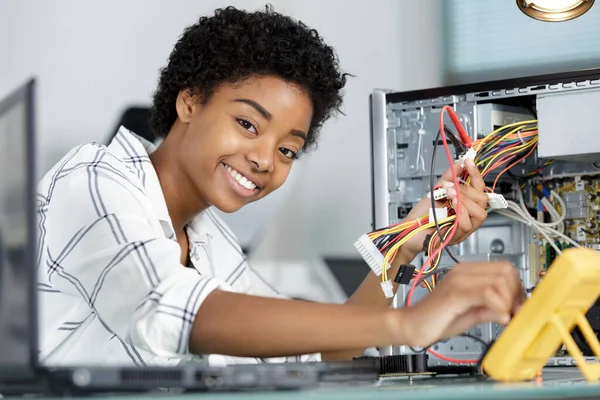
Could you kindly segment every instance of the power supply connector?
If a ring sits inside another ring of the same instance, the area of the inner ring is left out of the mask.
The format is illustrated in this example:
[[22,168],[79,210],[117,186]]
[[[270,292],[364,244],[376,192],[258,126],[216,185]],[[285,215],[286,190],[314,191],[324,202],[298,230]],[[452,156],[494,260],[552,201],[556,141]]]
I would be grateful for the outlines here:
[[475,149],[471,148],[469,148],[466,153],[462,156],[458,157],[461,162],[461,167],[465,168],[464,167],[465,165],[464,164],[467,159],[469,159],[472,161],[474,161],[476,154],[477,154]]
[[[505,199],[503,195],[495,193],[487,193],[488,199],[489,209],[504,209],[508,208],[508,204]],[[441,200],[447,197],[446,189],[442,188],[437,188],[439,189],[434,190],[434,200]],[[441,209],[436,208],[436,215],[438,220],[442,219],[448,217],[440,212]],[[430,207],[430,213],[429,220],[433,221],[432,209]],[[430,193],[428,193],[426,197],[431,198]]]
[[394,296],[393,285],[391,281],[389,280],[385,280],[387,281],[381,281],[380,284],[386,298],[393,298]]
[[395,282],[399,284],[408,285],[410,282],[416,269],[417,268],[413,265],[401,265],[394,280]]
[[[375,274],[376,276],[380,276],[382,273],[382,267],[384,263],[384,257],[375,245],[370,239],[367,234],[363,234],[354,244],[354,246],[371,269]],[[391,268],[390,264],[386,262],[386,271]]]
[[489,210],[498,209],[504,209],[508,208],[508,204],[504,197],[500,194],[494,193],[486,193],[488,197],[488,200]]
[[[446,189],[442,188],[438,188],[434,190],[433,193],[434,200],[441,200],[447,197]],[[431,198],[431,193],[429,190],[426,195],[427,195],[427,198]]]
[[439,221],[443,220],[447,218],[448,218],[448,209],[446,208],[438,208],[432,209],[434,208],[429,208],[429,221],[435,221],[434,216],[434,212],[435,214],[435,218]]

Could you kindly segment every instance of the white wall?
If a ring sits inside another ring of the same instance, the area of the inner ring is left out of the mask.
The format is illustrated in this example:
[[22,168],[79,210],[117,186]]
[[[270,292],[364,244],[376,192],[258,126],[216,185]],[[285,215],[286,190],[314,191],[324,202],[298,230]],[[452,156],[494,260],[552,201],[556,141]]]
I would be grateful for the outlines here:
[[341,1],[331,0],[300,0],[289,3],[290,14],[318,30],[337,51],[343,68],[357,77],[349,79],[346,91],[344,111],[346,115],[331,121],[323,129],[319,150],[308,157],[298,185],[293,188],[288,201],[270,230],[270,237],[263,246],[265,255],[301,259],[312,253],[341,257],[355,257],[356,253],[352,245],[359,236],[370,229],[371,216],[369,119],[368,96],[374,88],[385,88],[397,90],[410,90],[441,85],[443,80],[440,55],[441,41],[441,2],[437,0],[378,0],[374,1],[354,0]]
[[[312,258],[309,254],[349,257],[356,256],[351,243],[368,229],[370,221],[369,123],[368,96],[374,87],[406,90],[439,85],[442,79],[440,52],[440,0],[271,0],[277,11],[292,15],[318,30],[338,52],[344,70],[357,76],[348,80],[343,116],[325,125],[319,150],[294,167],[294,185],[286,185],[279,198],[240,215],[227,218],[236,230],[265,221],[269,215],[276,212],[276,203],[281,203],[280,214],[271,223],[262,253],[280,258]],[[90,140],[104,141],[124,108],[133,104],[148,104],[157,79],[158,69],[165,63],[172,46],[184,27],[194,22],[200,14],[209,13],[216,7],[230,4],[254,9],[263,5],[264,1],[250,0],[229,1],[205,0],[114,0],[92,1],[70,0],[0,0],[0,97],[33,74],[39,78],[39,142],[40,172],[45,171],[71,147]]]
[[105,141],[123,109],[132,104],[148,104],[156,83],[159,69],[165,64],[172,47],[185,26],[192,24],[200,14],[210,13],[217,7],[228,5],[255,8],[264,3],[257,0],[220,1],[216,0],[94,0],[0,0],[0,97],[30,76],[35,75],[39,80],[39,141],[40,171],[45,171],[71,147],[90,140]]

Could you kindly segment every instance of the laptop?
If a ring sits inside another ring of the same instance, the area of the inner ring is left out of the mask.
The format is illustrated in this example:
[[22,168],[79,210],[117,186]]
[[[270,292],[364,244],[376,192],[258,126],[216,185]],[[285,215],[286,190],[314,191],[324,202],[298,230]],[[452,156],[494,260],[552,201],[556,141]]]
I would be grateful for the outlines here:
[[34,205],[36,193],[35,160],[35,78],[31,80],[0,101],[0,394],[4,395],[40,392],[61,394],[105,392],[129,392],[161,390],[180,391],[290,390],[311,388],[327,383],[351,381],[374,382],[378,380],[378,370],[375,361],[264,364],[214,367],[197,364],[185,364],[174,367],[98,367],[46,368],[38,360],[37,268],[35,264],[36,238]]

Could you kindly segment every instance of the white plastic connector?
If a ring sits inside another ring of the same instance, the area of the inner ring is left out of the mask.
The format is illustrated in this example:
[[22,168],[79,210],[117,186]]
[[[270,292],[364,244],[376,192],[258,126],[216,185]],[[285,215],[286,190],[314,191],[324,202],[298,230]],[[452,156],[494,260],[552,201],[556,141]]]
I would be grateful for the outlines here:
[[486,193],[488,197],[489,210],[498,209],[504,209],[508,208],[508,204],[504,197],[500,194],[492,193]]
[[[372,269],[376,276],[380,276],[382,272],[382,267],[384,263],[384,257],[379,250],[373,243],[370,239],[367,234],[363,234],[354,244],[354,246],[368,265]],[[386,262],[386,271],[391,268],[390,264]]]
[[[439,189],[435,189],[433,193],[434,199],[435,200],[441,200],[447,197],[446,189],[444,188],[437,188]],[[427,197],[430,198],[431,198],[431,191],[427,192]]]
[[387,281],[381,281],[380,283],[383,291],[386,298],[392,298],[394,297],[393,286],[392,282],[389,280],[385,280]]
[[466,160],[467,159],[471,159],[473,162],[476,155],[476,153],[475,149],[471,148],[469,148],[465,154],[459,157],[459,158],[461,162],[461,167],[465,168],[464,167],[464,164]]
[[434,208],[436,209],[429,208],[429,222],[431,222],[435,221],[434,216],[434,211],[435,209],[435,213],[438,222],[448,217],[448,209],[446,208]]

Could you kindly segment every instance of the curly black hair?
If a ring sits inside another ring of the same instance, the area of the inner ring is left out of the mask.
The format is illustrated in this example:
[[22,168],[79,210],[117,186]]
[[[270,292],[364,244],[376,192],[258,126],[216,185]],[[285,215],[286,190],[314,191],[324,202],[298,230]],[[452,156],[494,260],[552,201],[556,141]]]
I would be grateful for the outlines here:
[[311,29],[301,22],[275,12],[268,4],[264,11],[248,12],[231,7],[216,10],[213,17],[202,16],[196,24],[185,29],[170,55],[167,66],[161,70],[158,87],[154,95],[150,123],[156,135],[163,137],[167,135],[177,118],[176,99],[181,90],[188,89],[199,95],[202,102],[207,102],[216,89],[224,83],[237,83],[253,76],[276,76],[305,90],[313,104],[313,116],[304,149],[316,144],[317,134],[324,122],[341,109],[342,101],[342,91],[348,74],[339,72],[338,59],[332,47],[326,45],[316,30]]

